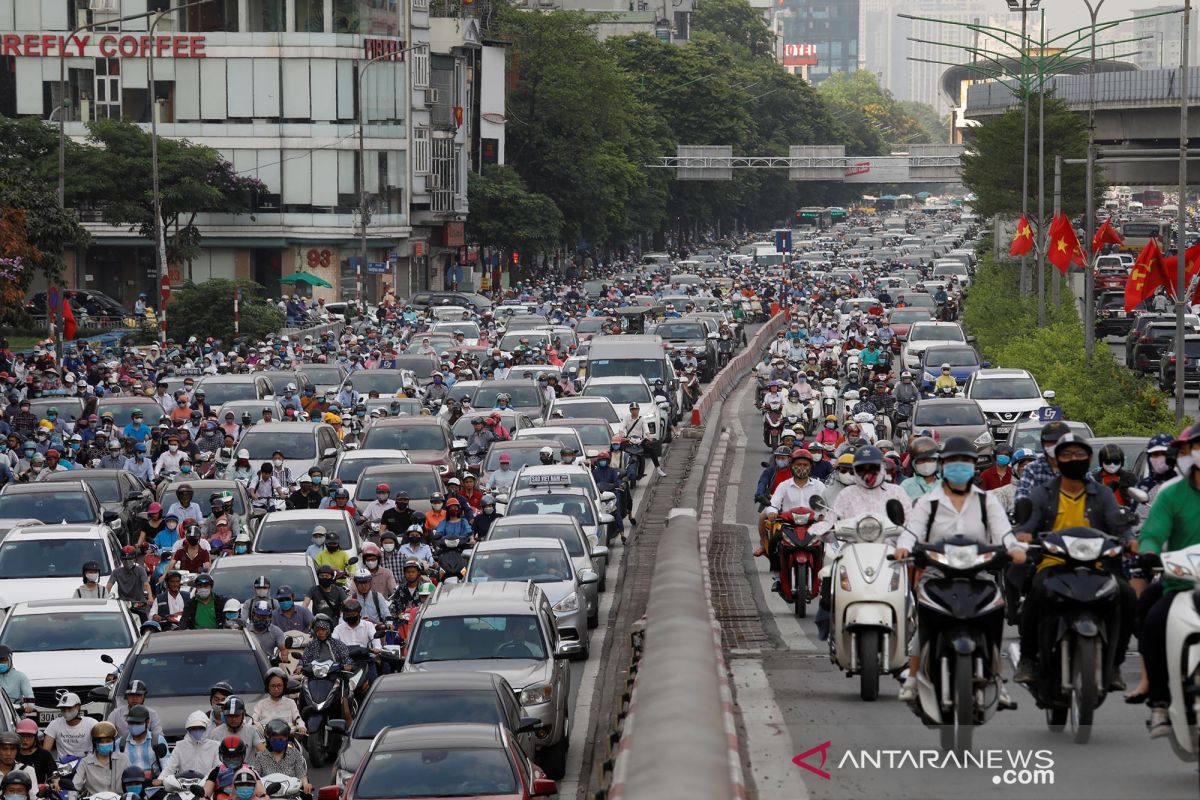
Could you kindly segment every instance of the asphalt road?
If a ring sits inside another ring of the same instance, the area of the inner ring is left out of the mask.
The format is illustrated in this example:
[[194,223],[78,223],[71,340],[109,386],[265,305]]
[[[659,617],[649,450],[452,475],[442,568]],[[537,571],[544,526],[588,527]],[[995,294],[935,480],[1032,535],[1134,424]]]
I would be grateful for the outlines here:
[[[885,677],[878,702],[866,703],[858,698],[858,679],[849,680],[829,662],[825,644],[819,641],[811,618],[799,621],[779,597],[770,593],[766,559],[754,559],[756,508],[751,499],[766,451],[761,439],[761,420],[747,386],[732,395],[721,423],[731,429],[737,442],[717,524],[741,537],[745,584],[733,590],[750,594],[757,608],[761,646],[728,649],[749,796],[761,798],[954,798],[972,797],[1125,800],[1132,797],[1189,798],[1197,797],[1197,767],[1178,761],[1165,740],[1150,741],[1145,730],[1146,708],[1124,704],[1119,696],[1110,696],[1098,710],[1090,744],[1076,746],[1067,733],[1049,733],[1043,715],[1023,688],[1007,684],[1018,710],[1001,712],[976,731],[974,748],[988,761],[961,767],[928,761],[939,757],[937,731],[925,727],[906,705],[896,699],[899,682]],[[792,758],[827,743],[823,766],[819,750],[803,760],[829,774],[828,779],[792,763]],[[1137,654],[1128,656],[1122,675],[1131,687],[1137,682]],[[1027,757],[1028,773],[1004,773]],[[906,756],[925,766],[898,761]],[[1015,640],[1016,630],[1010,628],[1006,639]],[[749,642],[757,631],[743,630]],[[1021,781],[1039,781],[1042,785],[1020,785]],[[1051,772],[1033,772],[1048,764]]]

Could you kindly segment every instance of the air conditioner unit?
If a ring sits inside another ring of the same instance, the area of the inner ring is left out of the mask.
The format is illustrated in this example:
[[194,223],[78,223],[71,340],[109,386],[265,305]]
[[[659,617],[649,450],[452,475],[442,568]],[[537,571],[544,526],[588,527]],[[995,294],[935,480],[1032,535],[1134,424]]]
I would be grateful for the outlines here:
[[443,189],[442,180],[442,176],[436,172],[432,172],[426,176],[426,185],[427,191],[434,191]]
[[427,106],[434,106],[439,104],[440,98],[438,89],[434,88],[427,88],[425,91],[425,101]]
[[119,9],[119,0],[88,0],[88,9],[94,12],[116,13]]

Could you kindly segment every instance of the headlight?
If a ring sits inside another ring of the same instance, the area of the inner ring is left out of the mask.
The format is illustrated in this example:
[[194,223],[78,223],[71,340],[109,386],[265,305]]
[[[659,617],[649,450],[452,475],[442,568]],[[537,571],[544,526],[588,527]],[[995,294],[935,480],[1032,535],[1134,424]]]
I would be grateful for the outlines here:
[[1062,537],[1067,551],[1072,558],[1081,561],[1089,561],[1098,559],[1103,549],[1104,539],[1100,538]]
[[923,372],[923,380],[929,382],[936,382],[936,377],[928,372]]
[[979,445],[986,445],[992,442],[992,437],[989,431],[986,430],[978,437],[974,440],[974,444]]
[[577,593],[572,592],[557,603],[552,607],[555,612],[572,612],[578,610],[579,606]]
[[519,697],[520,704],[524,706],[542,704],[550,701],[553,697],[553,687],[549,684],[537,684],[526,688],[521,691]]
[[947,565],[954,569],[961,570],[967,569],[973,566],[978,557],[978,545],[968,545],[964,546],[947,544],[944,549]]
[[865,542],[876,542],[881,538],[883,531],[883,526],[877,518],[868,516],[861,519],[856,526],[856,532],[859,539]]
[[313,675],[317,678],[324,678],[328,676],[329,670],[329,666],[324,664],[320,664],[313,667]]

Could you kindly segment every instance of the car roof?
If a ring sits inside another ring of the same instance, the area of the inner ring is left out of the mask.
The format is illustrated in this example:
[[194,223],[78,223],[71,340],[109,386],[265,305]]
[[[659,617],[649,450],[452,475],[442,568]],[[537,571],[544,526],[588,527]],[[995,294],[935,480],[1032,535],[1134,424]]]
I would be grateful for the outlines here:
[[[69,484],[74,483],[79,491],[86,493],[89,491],[83,480],[76,476],[55,480],[51,486],[47,482],[39,481],[31,483],[10,483],[5,486],[3,495],[52,492],[60,492],[65,488],[73,488],[59,485],[65,483]],[[69,470],[57,474],[69,474]]]
[[202,384],[215,383],[241,383],[254,382],[260,377],[267,377],[268,381],[270,378],[259,373],[253,373],[249,374],[238,374],[208,375],[201,377],[196,383],[196,389],[202,388]]
[[413,426],[437,426],[445,424],[438,416],[425,416],[384,417],[379,418],[372,422],[372,426],[390,427]]
[[586,383],[589,385],[600,385],[623,384],[635,383],[640,384],[648,384],[644,376],[637,375],[631,376],[621,376],[599,377],[589,378]]
[[1030,373],[1026,370],[1017,368],[986,368],[977,371],[974,377],[976,381],[994,378],[1021,377],[1032,377]]
[[313,432],[320,428],[325,427],[323,423],[317,422],[287,421],[273,421],[268,423],[260,423],[256,424],[246,431],[244,435],[255,431],[259,431],[268,429],[273,432],[285,434],[295,432]]
[[396,751],[412,749],[417,750],[468,747],[498,747],[503,745],[503,736],[498,725],[478,723],[435,723],[385,728],[372,743],[371,751]]
[[18,538],[43,540],[66,539],[89,539],[103,537],[106,531],[104,526],[93,524],[40,524],[19,527],[12,529],[4,538],[5,543]]
[[239,555],[235,558],[219,558],[214,561],[210,569],[210,575],[219,571],[221,567],[231,568],[235,567],[272,566],[301,566],[312,565],[315,570],[315,563],[304,553],[272,553],[268,554],[249,554]]
[[46,614],[58,612],[99,612],[126,613],[127,605],[124,601],[117,600],[113,598],[101,599],[88,598],[90,599],[51,599],[19,602],[14,604],[7,612],[7,617],[16,614]]
[[532,515],[520,514],[509,516],[503,516],[494,522],[493,526],[499,525],[506,527],[519,524],[523,526],[536,525],[565,525],[574,526],[575,518],[564,514],[542,514]]
[[298,509],[296,510],[270,511],[263,517],[263,521],[270,520],[290,520],[297,519],[318,521],[323,520],[349,519],[348,512],[344,511],[328,509]]
[[455,616],[465,613],[471,616],[480,616],[497,613],[508,614],[536,614],[538,598],[543,593],[531,582],[496,582],[443,584],[439,585],[421,613],[422,620],[438,616]]
[[560,551],[566,554],[565,546],[560,539],[548,537],[516,537],[507,539],[485,540],[478,543],[473,550],[473,557],[481,552],[496,550],[535,549],[540,549]]
[[[139,655],[143,655],[149,652],[184,652],[189,653],[236,648],[243,649],[249,644],[249,638],[244,631],[224,629],[198,629],[183,631],[164,631],[145,638],[140,642]],[[197,687],[197,693],[203,693],[203,687]]]
[[436,689],[463,689],[474,690],[489,689],[494,690],[506,683],[505,679],[497,673],[478,671],[453,671],[435,672],[414,672],[383,675],[377,678],[375,683],[374,694]]

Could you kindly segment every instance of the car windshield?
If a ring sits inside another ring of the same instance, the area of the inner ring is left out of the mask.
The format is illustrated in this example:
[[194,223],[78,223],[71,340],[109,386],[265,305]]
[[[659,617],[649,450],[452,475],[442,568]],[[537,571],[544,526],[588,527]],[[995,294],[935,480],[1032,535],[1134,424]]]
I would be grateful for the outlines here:
[[981,425],[985,423],[982,413],[977,405],[973,403],[939,403],[918,405],[913,425],[920,427],[961,426]]
[[930,312],[925,309],[913,308],[897,309],[891,314],[889,320],[891,324],[910,324],[916,322],[928,320],[931,318]]
[[541,402],[539,389],[535,383],[516,385],[510,385],[499,387],[486,382],[477,388],[472,399],[472,405],[478,409],[490,409],[496,406],[496,397],[503,392],[510,396],[509,407],[538,407]]
[[15,653],[73,650],[127,649],[132,646],[133,640],[123,612],[72,610],[68,612],[41,614],[19,614],[10,616],[0,639],[0,645],[9,646]]
[[90,475],[86,472],[72,470],[66,472],[54,473],[46,478],[46,482],[58,482],[70,480],[81,481],[88,485],[101,503],[116,503],[121,501],[120,490],[120,482],[115,476],[109,477],[97,477]]
[[654,329],[654,333],[664,339],[704,339],[707,332],[702,323],[667,322],[659,325]]
[[47,397],[30,399],[30,413],[39,418],[45,418],[50,407],[56,409],[60,418],[71,420],[77,419],[81,416],[83,409],[83,403],[81,399],[68,397]]
[[528,514],[563,514],[576,518],[584,527],[597,524],[590,505],[584,498],[577,495],[559,495],[539,493],[513,499],[506,511],[506,515]]
[[506,751],[501,748],[454,748],[418,749],[373,753],[354,786],[354,797],[366,800],[448,797],[517,796],[521,787]]
[[237,450],[247,449],[251,461],[270,461],[275,450],[281,451],[285,459],[313,460],[317,458],[316,438],[310,430],[281,431],[268,424],[254,427],[244,434],[237,446]]
[[403,461],[394,456],[379,456],[348,459],[343,459],[339,464],[332,477],[344,483],[357,483],[362,473],[368,468],[374,466],[387,466]]
[[398,356],[393,359],[396,368],[411,371],[420,379],[426,379],[432,376],[432,374],[437,368],[436,362],[432,356],[421,356],[413,355],[411,356]]
[[490,616],[439,617],[432,619],[423,617],[409,659],[411,663],[492,659],[547,659],[547,650],[536,617],[531,615],[498,615]]
[[459,332],[463,333],[465,339],[476,339],[480,338],[480,332],[476,323],[469,321],[447,321],[436,324],[432,329],[433,332],[442,333],[448,333],[455,335]]
[[64,491],[15,493],[0,495],[0,518],[15,519],[36,519],[45,523],[97,523],[97,515],[86,495],[81,493],[78,489]]
[[617,377],[640,376],[645,378],[649,383],[658,380],[665,380],[663,359],[588,359],[588,376],[593,377]]
[[587,318],[580,321],[575,328],[576,333],[595,333],[600,331],[611,322],[608,318],[602,317]]
[[305,375],[314,385],[332,385],[341,383],[343,375],[340,367],[334,366],[310,365],[306,365],[298,371]]
[[576,424],[571,426],[578,434],[585,446],[598,446],[606,449],[611,441],[611,428],[606,424],[593,423],[589,424]]
[[152,427],[158,424],[165,415],[163,408],[155,402],[147,398],[145,403],[134,406],[127,403],[101,400],[98,401],[96,413],[102,418],[106,412],[111,413],[116,426],[122,429],[127,425],[132,423],[131,415],[135,408],[143,413],[144,418],[143,425]]
[[[211,495],[220,494],[232,498],[234,512],[241,516],[245,516],[246,508],[243,495],[234,488],[238,485],[231,481],[227,485],[209,486],[198,486],[192,484],[195,491],[193,502],[199,505],[205,516],[211,515]],[[167,509],[178,501],[175,484],[167,486],[160,497],[160,503]]]
[[1002,400],[1035,399],[1039,397],[1038,387],[1033,379],[1024,377],[1013,378],[976,380],[971,391],[971,398],[977,400]]
[[404,373],[399,370],[360,370],[352,375],[347,381],[353,385],[353,389],[364,395],[375,392],[383,396],[393,395],[402,388]]
[[361,446],[365,448],[378,449],[395,449],[421,451],[432,451],[445,450],[448,446],[445,433],[439,425],[416,425],[394,424],[373,426],[366,432]]
[[509,445],[498,443],[490,447],[484,469],[489,472],[499,470],[499,456],[506,453],[511,459],[511,469],[515,471],[524,466],[536,465],[541,464],[539,453],[540,447],[516,447]]
[[570,403],[556,404],[553,409],[562,413],[563,418],[570,419],[592,417],[598,417],[612,423],[619,422],[620,417],[611,403],[598,401],[586,402],[572,400]]
[[318,524],[339,535],[340,542],[345,546],[351,542],[351,536],[348,524],[343,520],[331,520],[323,518],[317,521],[301,518],[274,518],[268,517],[260,524],[253,549],[260,553],[285,553],[304,552],[312,543],[312,531]]
[[263,685],[263,671],[254,653],[247,649],[217,651],[196,649],[188,651],[152,654],[143,653],[135,659],[128,678],[144,681],[149,695],[155,698],[204,696],[217,674],[232,687],[234,694],[253,695],[261,693]]
[[[215,585],[215,592],[222,596],[237,599],[254,597],[253,584],[257,577],[265,575],[270,581],[270,585],[277,588],[286,585],[292,587],[297,596],[302,596],[308,592],[315,583],[314,567],[310,563],[304,564],[272,564],[259,562],[253,565],[239,565],[237,558],[219,559],[215,562],[211,572]],[[308,534],[311,538],[311,527]]]
[[509,725],[495,691],[466,691],[447,689],[443,690],[415,690],[373,695],[370,702],[361,707],[353,729],[352,738],[370,740],[384,728],[436,723],[475,723]]
[[572,576],[571,567],[566,553],[559,549],[541,548],[517,548],[475,553],[471,559],[467,578],[469,582],[480,583],[494,581],[532,581],[536,583],[555,583],[570,580]]
[[916,341],[963,341],[963,335],[960,328],[955,325],[939,325],[937,326],[922,326],[911,331],[909,340]]
[[391,471],[382,469],[368,473],[364,473],[356,485],[355,500],[369,502],[374,500],[376,486],[380,483],[388,483],[393,499],[399,491],[407,491],[411,499],[426,500],[434,493],[444,491],[433,469],[427,469],[408,471]]
[[80,538],[76,539],[24,539],[0,543],[0,579],[67,577],[79,578],[81,567],[88,561],[97,561],[105,574],[111,571],[107,550],[100,538]]
[[205,401],[215,407],[235,400],[260,400],[257,381],[220,382],[216,381],[206,381],[201,385],[197,385],[197,391],[202,390],[205,394]]
[[638,383],[628,384],[602,384],[585,386],[583,395],[593,397],[604,397],[610,400],[614,406],[623,406],[632,403],[652,403],[652,398],[646,386]]
[[928,349],[925,354],[925,362],[928,369],[937,369],[941,363],[949,363],[952,367],[971,366],[979,366],[979,359],[974,350],[968,347],[954,348],[937,347]]

